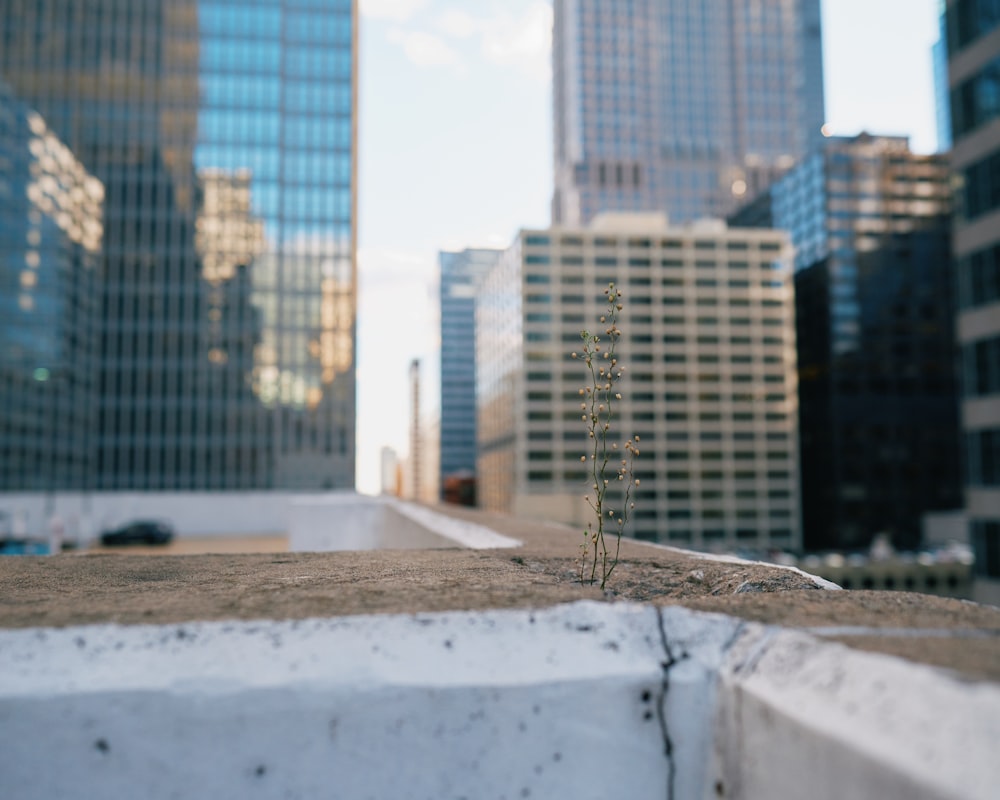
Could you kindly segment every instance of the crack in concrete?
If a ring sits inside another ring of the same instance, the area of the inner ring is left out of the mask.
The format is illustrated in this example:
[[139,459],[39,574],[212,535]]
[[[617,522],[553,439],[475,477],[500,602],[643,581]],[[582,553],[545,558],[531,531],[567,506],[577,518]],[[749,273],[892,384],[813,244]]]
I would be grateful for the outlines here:
[[721,652],[723,656],[727,655],[748,627],[746,621],[740,620],[738,623],[732,633],[724,643],[721,648]]
[[661,644],[666,659],[660,663],[662,673],[661,686],[657,704],[657,717],[664,746],[664,754],[668,764],[667,800],[674,800],[675,796],[676,770],[677,765],[674,756],[674,745],[667,722],[666,705],[670,687],[670,670],[679,663],[689,657],[685,651],[676,657],[668,641],[665,630],[662,607],[655,606]]
[[[750,675],[755,671],[758,664],[769,649],[778,629],[769,626],[765,628],[761,637],[758,641],[752,644],[749,652],[744,655],[743,658],[732,666],[732,671],[735,676],[745,672],[745,675]],[[735,645],[736,639],[734,636],[733,642]]]

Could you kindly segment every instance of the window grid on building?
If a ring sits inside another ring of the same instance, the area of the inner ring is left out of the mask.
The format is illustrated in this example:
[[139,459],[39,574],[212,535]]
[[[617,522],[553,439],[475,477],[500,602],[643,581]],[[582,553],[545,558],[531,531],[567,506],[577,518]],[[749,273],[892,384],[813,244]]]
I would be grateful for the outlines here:
[[0,74],[17,100],[32,108],[104,189],[99,279],[96,284],[94,445],[84,484],[97,489],[333,488],[354,486],[355,184],[356,4],[349,0],[318,3],[290,0],[248,4],[231,0],[82,0],[72,3],[1,0],[0,5]]
[[[771,232],[656,228],[638,233],[555,228],[548,231],[524,231],[481,287],[479,324],[479,367],[490,380],[480,380],[480,474],[486,508],[542,515],[570,523],[581,523],[588,482],[580,461],[588,446],[578,395],[588,375],[570,353],[581,348],[580,329],[598,327],[604,289],[611,280],[625,293],[620,351],[628,373],[616,426],[620,435],[640,435],[643,448],[635,469],[641,480],[630,536],[712,549],[742,547],[797,547],[799,540],[797,417],[791,251],[783,235]],[[507,312],[501,324],[484,310],[502,307]],[[710,313],[699,303],[713,301]]]

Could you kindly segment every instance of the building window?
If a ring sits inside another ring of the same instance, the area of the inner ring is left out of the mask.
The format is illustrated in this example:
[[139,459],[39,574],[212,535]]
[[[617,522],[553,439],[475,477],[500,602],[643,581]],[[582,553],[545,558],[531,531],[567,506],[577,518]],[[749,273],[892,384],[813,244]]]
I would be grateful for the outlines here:
[[1000,152],[997,152],[967,167],[964,172],[964,207],[963,212],[966,219],[973,220],[995,209],[1000,207]]
[[948,48],[949,54],[953,56],[961,49],[1000,25],[1000,0],[959,0],[947,8],[946,17]]
[[553,473],[550,471],[528,471],[528,481],[551,481],[553,478]]
[[974,521],[971,526],[972,542],[975,555],[975,573],[980,576],[996,579],[1000,579],[1000,523],[990,522]]
[[986,304],[1000,300],[1000,245],[995,245],[973,253],[959,261],[957,268],[959,279],[959,302],[962,309]]
[[963,348],[965,371],[965,380],[964,385],[966,396],[981,396],[1000,392],[1000,336],[976,342]]
[[968,474],[970,485],[975,486],[1000,486],[1000,429],[987,429],[972,432],[967,435]]

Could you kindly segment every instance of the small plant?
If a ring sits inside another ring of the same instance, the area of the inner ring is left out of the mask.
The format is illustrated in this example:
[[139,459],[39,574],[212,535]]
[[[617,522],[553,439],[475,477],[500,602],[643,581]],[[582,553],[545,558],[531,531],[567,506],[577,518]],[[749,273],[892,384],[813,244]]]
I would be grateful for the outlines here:
[[[583,359],[590,372],[590,384],[580,389],[582,418],[587,428],[590,442],[590,453],[581,456],[581,462],[590,462],[589,478],[593,492],[584,496],[594,515],[584,531],[584,541],[581,547],[580,581],[595,584],[600,570],[600,587],[604,589],[619,560],[621,538],[635,505],[632,499],[633,488],[640,484],[634,476],[633,463],[638,454],[639,435],[626,440],[621,448],[612,433],[616,404],[622,400],[620,385],[626,367],[619,362],[616,351],[621,332],[616,323],[623,308],[622,294],[612,281],[604,291],[607,298],[607,311],[600,316],[600,322],[605,325],[606,346],[602,347],[602,335],[585,330],[580,333],[584,344],[582,353],[572,353],[573,359]],[[615,536],[614,553],[610,552],[607,538]]]

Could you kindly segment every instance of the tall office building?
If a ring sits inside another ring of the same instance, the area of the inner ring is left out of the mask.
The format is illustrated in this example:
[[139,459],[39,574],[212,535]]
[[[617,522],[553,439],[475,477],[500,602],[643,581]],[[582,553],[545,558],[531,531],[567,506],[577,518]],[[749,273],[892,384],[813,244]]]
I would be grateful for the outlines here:
[[948,57],[946,19],[946,14],[942,8],[939,18],[939,39],[932,45],[931,54],[934,81],[935,113],[937,144],[937,152],[943,152],[950,150],[952,145],[950,103],[950,91],[948,79]]
[[862,136],[831,138],[729,221],[733,224],[788,229],[796,249],[795,284],[802,454],[803,537],[806,550],[867,548],[876,534],[889,533],[897,547],[915,549],[920,543],[922,514],[961,507],[958,449],[959,436],[950,248],[951,191],[946,157],[913,155],[905,138]]
[[953,140],[952,167],[958,179],[954,245],[958,291],[957,331],[964,361],[962,415],[965,449],[965,496],[976,560],[977,583],[974,589],[977,599],[1000,604],[1000,94],[1000,3],[995,0],[949,0],[946,9]]
[[241,2],[221,0],[0,0],[0,77],[104,187],[103,228],[94,298],[98,305],[96,450],[87,483],[99,489],[325,488],[354,485],[355,347],[356,4],[355,0]]
[[476,467],[475,326],[475,292],[477,282],[495,262],[500,251],[489,249],[467,249],[459,252],[443,252],[439,253],[440,273],[440,335],[441,345],[440,394],[441,400],[439,485],[443,492],[449,479],[463,482],[464,486],[473,487]]
[[416,499],[422,495],[422,473],[424,465],[424,459],[422,450],[423,438],[421,423],[420,374],[420,359],[412,359],[409,370],[410,394],[410,417],[408,471],[408,476],[406,496],[411,499]]
[[601,211],[662,211],[678,223],[701,217],[724,215],[743,199],[751,197],[814,146],[824,123],[820,0],[555,0],[553,37],[554,171],[553,223],[571,225],[585,224]]
[[[727,229],[720,221],[677,227],[667,227],[661,215],[606,215],[587,228],[569,227],[522,231],[481,284],[477,312],[477,379],[480,503],[485,508],[582,526],[590,513],[583,498],[592,483],[581,458],[589,449],[586,424],[581,418],[581,390],[590,383],[586,366],[570,354],[581,349],[581,329],[595,329],[606,302],[602,292],[613,280],[625,297],[617,351],[626,369],[613,434],[618,440],[638,434],[642,451],[635,463],[635,512],[628,533],[640,538],[713,550],[800,547],[800,524],[791,247],[786,234],[772,231]],[[612,507],[623,498],[614,485],[608,492]]]

